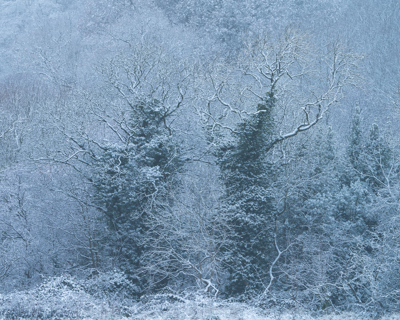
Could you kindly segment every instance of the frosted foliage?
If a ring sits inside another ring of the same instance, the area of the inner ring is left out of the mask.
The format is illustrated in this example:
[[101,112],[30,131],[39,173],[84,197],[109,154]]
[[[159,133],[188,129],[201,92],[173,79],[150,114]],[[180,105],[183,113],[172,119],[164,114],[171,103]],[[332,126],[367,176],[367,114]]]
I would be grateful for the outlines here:
[[[284,312],[272,309],[266,310],[240,303],[218,302],[200,296],[188,298],[176,297],[172,295],[160,295],[143,299],[144,303],[131,303],[127,301],[110,297],[106,300],[97,298],[85,291],[87,283],[67,276],[63,276],[49,280],[41,286],[29,291],[9,294],[0,296],[0,318],[5,319],[37,319],[108,319],[165,320],[169,319],[180,320],[194,319],[205,320],[343,320],[364,320],[375,319],[367,314],[343,313],[334,315],[314,316],[300,309]],[[400,315],[393,314],[381,317],[381,320],[400,319]]]

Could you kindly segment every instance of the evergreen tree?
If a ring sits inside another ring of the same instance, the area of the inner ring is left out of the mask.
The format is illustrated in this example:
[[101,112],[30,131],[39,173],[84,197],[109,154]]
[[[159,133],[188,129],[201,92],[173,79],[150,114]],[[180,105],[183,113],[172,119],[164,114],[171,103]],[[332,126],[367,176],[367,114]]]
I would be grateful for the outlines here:
[[[375,232],[379,228],[380,220],[375,207],[383,207],[379,203],[382,199],[380,193],[386,182],[385,179],[391,170],[392,152],[390,147],[382,136],[377,125],[373,124],[368,134],[364,134],[360,108],[356,107],[353,117],[346,157],[343,161],[345,165],[341,168],[342,182],[340,189],[336,194],[336,203],[335,236],[332,241],[337,249],[337,267],[342,270],[346,284],[351,290],[351,294],[355,304],[370,300],[371,293],[375,290],[370,280],[365,281],[365,266],[360,263],[363,259],[374,259],[376,253],[373,248],[376,244]],[[346,292],[341,291],[336,294],[335,302],[345,301]],[[380,216],[384,213],[380,210]]]
[[346,172],[347,177],[345,179],[348,185],[358,179],[367,183],[369,188],[373,193],[377,193],[380,187],[381,189],[385,183],[385,176],[390,170],[392,158],[393,154],[390,147],[380,132],[379,126],[375,124],[372,125],[369,132],[369,136],[366,136],[362,129],[362,120],[360,108],[357,105],[352,121],[349,144],[347,150],[347,154],[348,160],[352,169],[352,172]]
[[366,206],[370,201],[368,193],[369,186],[366,177],[368,170],[368,165],[366,162],[366,145],[368,141],[363,130],[363,122],[361,108],[356,105],[353,116],[350,131],[348,144],[345,156],[342,162],[344,165],[340,168],[341,176],[341,182],[340,191],[337,195],[337,203],[338,217],[343,221],[357,223],[359,228],[354,228],[357,235],[362,235],[365,230],[365,225],[364,221],[366,213]]
[[330,245],[335,239],[336,225],[332,223],[335,218],[335,197],[340,187],[338,183],[338,165],[333,132],[330,127],[319,127],[316,132],[310,132],[300,140],[301,144],[293,150],[292,161],[287,167],[289,179],[292,184],[290,188],[290,197],[287,202],[287,212],[286,216],[287,222],[284,227],[286,237],[289,238],[288,242],[294,244],[286,254],[281,266],[282,269],[287,270],[280,278],[281,290],[289,290],[296,295],[298,301],[311,304],[316,308],[322,308],[327,302],[329,297],[326,293],[334,291],[327,283],[334,283],[337,271],[334,265],[330,260],[335,258],[334,247]]
[[142,265],[141,258],[145,249],[143,242],[147,230],[146,223],[149,214],[162,210],[169,204],[170,199],[169,195],[174,181],[183,164],[178,146],[166,124],[166,114],[158,101],[147,101],[139,103],[133,108],[129,125],[130,131],[126,136],[126,145],[109,145],[101,147],[103,151],[97,162],[94,180],[96,191],[96,199],[98,204],[104,207],[105,217],[108,228],[108,233],[103,246],[109,256],[116,261],[116,266],[120,268],[139,284],[138,271]]
[[228,267],[229,275],[228,285],[226,291],[226,295],[239,295],[261,289],[269,269],[270,253],[273,248],[272,244],[273,216],[274,208],[270,188],[274,178],[272,170],[272,163],[268,162],[268,152],[271,148],[274,134],[274,127],[273,110],[275,103],[274,92],[270,92],[265,100],[258,105],[257,112],[239,124],[234,134],[231,143],[220,148],[217,155],[218,163],[222,173],[222,179],[225,186],[225,195],[223,199],[230,216],[230,223],[233,229],[233,234],[231,250],[227,252],[225,261]]
[[365,170],[365,165],[363,162],[362,157],[364,150],[364,140],[362,128],[362,123],[361,108],[358,106],[356,106],[352,120],[351,128],[350,133],[350,139],[349,144],[347,150],[347,154],[350,162],[353,168],[360,173],[363,173]]
[[366,147],[365,153],[364,160],[367,166],[367,169],[365,173],[367,180],[373,192],[376,194],[380,188],[384,187],[386,183],[386,178],[391,168],[392,160],[392,153],[391,149],[380,132],[379,126],[377,124],[373,124],[370,130],[369,137]]

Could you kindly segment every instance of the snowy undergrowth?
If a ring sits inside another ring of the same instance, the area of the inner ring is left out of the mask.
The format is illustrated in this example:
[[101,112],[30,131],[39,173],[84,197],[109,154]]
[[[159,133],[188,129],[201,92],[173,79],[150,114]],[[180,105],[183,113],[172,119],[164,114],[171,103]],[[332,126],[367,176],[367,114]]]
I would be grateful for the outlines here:
[[[171,304],[165,303],[150,307],[147,311],[143,310],[139,313],[133,316],[132,319],[143,320],[147,319],[164,320],[184,320],[188,319],[205,320],[360,320],[379,319],[365,314],[345,313],[317,316],[313,316],[304,311],[294,310],[288,310],[283,312],[271,310],[265,310],[241,303],[232,303],[207,301],[200,299]],[[400,315],[390,315],[379,318],[380,320],[400,319]]]
[[95,279],[82,280],[78,280],[70,276],[63,276],[51,278],[32,290],[16,292],[8,294],[0,295],[0,319],[111,319],[113,318],[122,319],[133,314],[135,310],[133,305],[127,297],[127,294],[133,289],[122,274],[117,272],[111,272],[113,273],[103,274]]
[[[317,316],[313,316],[302,310],[289,310],[282,312],[271,310],[265,310],[242,303],[217,301],[200,296],[183,297],[174,295],[161,295],[147,296],[139,302],[132,302],[127,296],[134,288],[129,285],[124,277],[118,273],[110,273],[98,276],[94,279],[84,280],[78,280],[69,276],[63,276],[50,279],[32,290],[0,295],[0,319],[107,319],[111,320],[124,319],[147,320],[184,320],[188,319],[199,320],[344,320],[359,320],[378,319],[365,314],[359,315],[352,313],[346,313]],[[385,315],[381,320],[400,319],[400,315]]]

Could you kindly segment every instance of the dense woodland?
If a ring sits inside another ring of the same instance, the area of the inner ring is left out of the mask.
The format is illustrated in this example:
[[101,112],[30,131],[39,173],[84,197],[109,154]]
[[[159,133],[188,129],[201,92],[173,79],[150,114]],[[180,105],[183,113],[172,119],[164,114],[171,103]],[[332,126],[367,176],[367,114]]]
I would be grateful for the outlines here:
[[0,4],[0,284],[3,315],[22,311],[6,298],[22,292],[46,292],[51,296],[72,289],[99,299],[124,299],[133,303],[159,297],[203,297],[216,301],[234,301],[261,308],[299,309],[317,313],[351,312],[376,316],[400,312],[400,108],[400,6],[397,0],[265,0],[129,0],[3,0]]

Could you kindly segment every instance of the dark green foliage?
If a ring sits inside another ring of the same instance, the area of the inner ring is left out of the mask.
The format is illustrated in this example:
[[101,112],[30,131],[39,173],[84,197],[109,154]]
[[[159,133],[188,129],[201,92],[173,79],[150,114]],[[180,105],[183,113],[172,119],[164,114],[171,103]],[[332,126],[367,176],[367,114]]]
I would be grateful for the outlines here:
[[355,109],[353,117],[351,126],[349,144],[347,150],[347,154],[350,162],[354,169],[361,173],[361,172],[365,171],[365,165],[362,160],[362,155],[364,151],[365,147],[364,145],[365,143],[363,135],[362,126],[361,108],[358,105]]
[[[319,127],[316,131],[305,133],[298,146],[294,145],[291,163],[287,167],[289,196],[287,202],[287,210],[284,218],[287,222],[281,227],[282,231],[280,238],[286,240],[286,246],[293,244],[285,255],[281,262],[281,269],[289,271],[282,275],[276,285],[278,289],[290,290],[293,294],[297,295],[299,300],[303,299],[312,303],[316,303],[316,307],[327,306],[326,302],[328,298],[324,293],[333,290],[324,286],[326,282],[334,283],[337,270],[329,266],[336,266],[329,261],[335,257],[334,249],[332,245],[336,231],[333,222],[335,218],[335,197],[339,190],[337,169],[338,165],[333,133],[330,127]],[[306,166],[301,165],[304,162]]]
[[222,179],[226,189],[223,200],[230,217],[230,222],[234,232],[232,249],[226,255],[226,262],[230,276],[226,291],[227,295],[239,295],[261,290],[269,266],[272,243],[273,214],[274,210],[270,187],[274,179],[274,175],[272,171],[272,165],[268,160],[268,152],[271,147],[274,131],[273,109],[275,102],[274,93],[269,93],[265,101],[258,105],[257,112],[239,124],[233,136],[232,142],[218,150],[218,161],[222,174]]
[[165,121],[166,116],[163,109],[157,101],[138,103],[132,111],[131,120],[129,124],[130,132],[126,136],[126,142],[123,146],[118,144],[104,146],[102,154],[98,157],[95,174],[96,202],[104,208],[105,218],[108,228],[103,247],[106,251],[107,255],[114,259],[114,263],[129,275],[133,279],[137,279],[137,273],[141,266],[141,257],[145,248],[143,242],[147,230],[146,223],[149,214],[162,210],[170,204],[170,191],[173,187],[176,175],[182,167],[183,163],[180,155],[180,151]]
[[387,176],[392,169],[391,164],[392,166],[393,153],[385,138],[383,137],[377,124],[373,124],[370,129],[368,135],[362,131],[363,124],[362,123],[361,111],[359,107],[356,107],[352,122],[349,144],[347,150],[347,154],[352,170],[348,175],[347,179],[348,183],[358,179],[367,183],[372,192],[376,194],[380,188],[384,187],[386,182]]
[[360,236],[364,235],[368,227],[373,219],[367,213],[368,207],[373,201],[370,193],[371,185],[371,172],[370,141],[363,131],[363,124],[360,106],[355,108],[350,131],[350,135],[346,155],[342,160],[343,165],[339,169],[341,176],[340,192],[338,192],[337,201],[338,219],[344,222],[354,223],[353,231],[356,236]]
[[369,137],[366,147],[364,160],[367,166],[367,169],[365,173],[366,180],[369,184],[373,192],[375,193],[387,183],[386,179],[391,169],[393,155],[391,149],[380,132],[379,128],[377,124],[373,124],[370,130]]
[[[331,208],[325,211],[331,216],[331,222],[323,226],[324,238],[328,240],[333,250],[329,255],[335,259],[334,268],[327,271],[326,275],[331,283],[343,281],[344,289],[340,290],[336,289],[332,291],[331,301],[337,306],[347,303],[365,303],[370,300],[375,289],[374,285],[365,270],[365,260],[373,261],[377,259],[377,252],[375,248],[381,240],[377,236],[377,231],[380,227],[381,221],[380,215],[385,215],[382,206],[382,198],[387,181],[394,182],[393,177],[398,173],[393,165],[394,153],[376,124],[372,125],[368,133],[362,130],[363,126],[360,108],[356,107],[351,126],[349,141],[345,155],[340,160],[340,165],[336,168],[339,179],[335,181],[331,188]],[[377,212],[376,208],[380,208]]]

